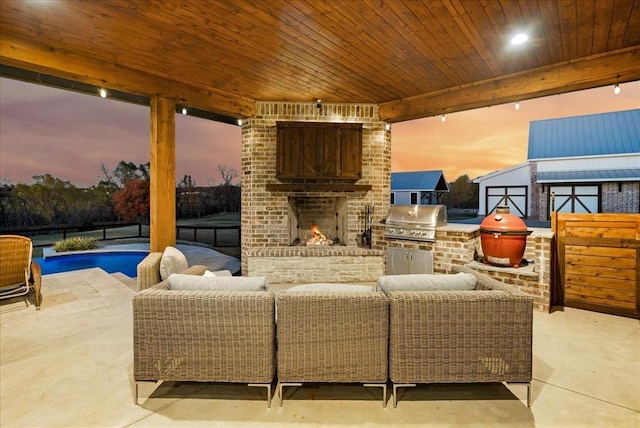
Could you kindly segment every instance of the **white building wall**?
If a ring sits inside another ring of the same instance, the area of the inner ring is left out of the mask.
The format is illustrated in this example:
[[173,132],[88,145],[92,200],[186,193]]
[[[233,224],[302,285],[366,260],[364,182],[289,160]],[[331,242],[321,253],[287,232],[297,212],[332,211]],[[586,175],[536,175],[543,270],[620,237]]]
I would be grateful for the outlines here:
[[513,167],[504,169],[473,180],[474,182],[479,184],[479,210],[478,215],[482,216],[486,215],[487,208],[486,201],[487,187],[523,186],[527,186],[528,202],[529,207],[531,204],[531,191],[530,187],[531,177],[531,167],[528,161]]
[[[394,191],[393,193],[395,194],[394,198],[394,204],[397,205],[407,205],[411,204],[411,194],[412,192],[406,191]],[[418,195],[418,204],[419,202],[419,192],[414,192],[412,193],[417,193]]]

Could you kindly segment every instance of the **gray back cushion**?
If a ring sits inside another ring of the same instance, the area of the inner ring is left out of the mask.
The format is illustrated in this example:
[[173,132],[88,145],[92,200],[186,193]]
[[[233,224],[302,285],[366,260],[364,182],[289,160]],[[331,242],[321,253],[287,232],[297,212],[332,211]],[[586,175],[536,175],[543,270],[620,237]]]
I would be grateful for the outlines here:
[[459,273],[457,274],[435,274],[437,275],[424,274],[390,275],[379,277],[377,283],[379,289],[386,293],[393,291],[420,291],[451,290],[471,290],[475,289],[476,283],[476,276],[466,273]]
[[255,277],[203,276],[183,274],[173,274],[168,277],[169,289],[174,290],[211,291],[267,291],[268,285],[266,277]]
[[287,289],[286,291],[291,292],[306,292],[310,291],[325,292],[370,292],[374,291],[372,286],[361,285],[357,285],[333,283],[314,283],[312,284],[305,284],[292,287]]

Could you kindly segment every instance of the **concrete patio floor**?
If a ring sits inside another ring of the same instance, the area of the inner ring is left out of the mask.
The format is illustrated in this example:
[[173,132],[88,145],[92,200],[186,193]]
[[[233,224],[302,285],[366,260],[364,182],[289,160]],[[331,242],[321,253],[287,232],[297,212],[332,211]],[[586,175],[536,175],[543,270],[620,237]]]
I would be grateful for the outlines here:
[[[380,389],[349,385],[314,385],[286,389],[283,407],[275,394],[271,408],[267,408],[265,388],[250,388],[245,385],[181,383],[143,384],[140,390],[140,406],[133,405],[134,385],[132,378],[132,321],[131,298],[135,292],[135,281],[120,274],[110,275],[96,268],[43,277],[43,304],[40,312],[20,298],[0,302],[0,427],[196,427],[369,426],[415,427],[419,426],[592,427],[640,427],[640,324],[637,320],[568,308],[552,314],[534,312],[534,367],[531,409],[526,406],[526,388],[521,385],[439,385],[401,389],[398,406],[394,409],[390,398],[386,409],[381,404]],[[271,288],[277,293],[288,286],[272,284]]]

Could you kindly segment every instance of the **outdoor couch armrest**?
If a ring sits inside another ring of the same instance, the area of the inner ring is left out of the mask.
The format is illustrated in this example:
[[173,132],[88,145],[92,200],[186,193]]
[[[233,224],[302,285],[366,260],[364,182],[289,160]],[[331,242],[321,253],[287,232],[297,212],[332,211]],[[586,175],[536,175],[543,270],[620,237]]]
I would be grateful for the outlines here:
[[160,265],[162,256],[162,252],[150,252],[137,266],[137,280],[138,290],[143,290],[161,282],[160,271]]
[[476,290],[498,290],[507,292],[510,294],[527,295],[517,287],[512,285],[506,284],[494,278],[463,265],[452,265],[452,273],[466,273],[474,275],[476,278]]
[[138,292],[133,298],[133,325],[134,377],[135,381],[150,380],[198,381],[252,383],[271,383],[275,373],[275,297],[274,292],[185,291],[149,289]]

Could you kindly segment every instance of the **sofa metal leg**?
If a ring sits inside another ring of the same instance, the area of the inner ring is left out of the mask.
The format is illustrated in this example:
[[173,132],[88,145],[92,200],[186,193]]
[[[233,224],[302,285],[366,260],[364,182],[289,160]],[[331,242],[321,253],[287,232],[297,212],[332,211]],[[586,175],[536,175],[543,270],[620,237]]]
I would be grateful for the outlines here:
[[272,398],[271,389],[271,383],[261,384],[254,383],[252,384],[248,384],[249,387],[263,387],[267,388],[267,394],[268,408],[272,407],[271,406],[271,396]]
[[532,382],[506,382],[509,384],[516,384],[525,385],[527,388],[527,407],[531,408],[532,400]]
[[416,387],[416,384],[395,384],[394,382],[393,387],[393,407],[396,408],[397,406],[397,388],[404,387]]
[[278,395],[280,399],[280,407],[282,407],[282,404],[284,400],[284,396],[283,391],[284,387],[290,387],[290,386],[294,387],[298,387],[302,386],[302,383],[292,383],[280,382],[278,386]]
[[135,405],[139,405],[139,386],[144,383],[153,383],[157,385],[163,382],[161,381],[135,381],[135,390],[134,403]]
[[386,408],[387,400],[387,384],[385,383],[383,384],[372,383],[368,384],[363,384],[364,387],[377,387],[382,388],[383,392],[383,396],[382,400],[383,408]]

